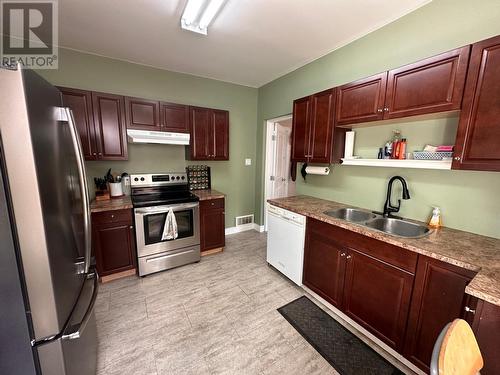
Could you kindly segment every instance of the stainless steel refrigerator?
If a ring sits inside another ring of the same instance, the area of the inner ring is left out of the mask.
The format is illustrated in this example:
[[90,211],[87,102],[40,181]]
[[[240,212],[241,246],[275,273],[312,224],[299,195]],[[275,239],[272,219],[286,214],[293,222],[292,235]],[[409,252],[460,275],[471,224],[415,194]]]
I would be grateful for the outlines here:
[[0,67],[0,167],[0,374],[87,375],[96,373],[97,343],[96,327],[93,309],[98,290],[98,277],[91,260],[90,212],[84,163],[77,131],[69,109],[63,108],[61,93],[33,71]]

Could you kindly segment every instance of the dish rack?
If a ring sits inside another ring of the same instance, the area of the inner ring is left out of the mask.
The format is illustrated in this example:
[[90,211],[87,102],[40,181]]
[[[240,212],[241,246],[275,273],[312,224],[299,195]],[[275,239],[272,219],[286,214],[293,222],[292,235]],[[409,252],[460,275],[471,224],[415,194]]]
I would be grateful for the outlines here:
[[420,151],[416,151],[412,153],[415,160],[442,160],[446,158],[452,158],[453,154],[453,152],[436,152]]

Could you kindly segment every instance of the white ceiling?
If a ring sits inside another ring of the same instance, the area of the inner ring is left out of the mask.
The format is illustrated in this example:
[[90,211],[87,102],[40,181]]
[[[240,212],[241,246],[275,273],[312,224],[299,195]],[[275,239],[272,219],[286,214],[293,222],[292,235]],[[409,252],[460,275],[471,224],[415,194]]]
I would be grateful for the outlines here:
[[59,0],[59,37],[61,46],[159,68],[227,81],[253,87],[259,87],[324,55],[408,13],[429,2],[431,0],[229,0],[209,28],[207,37],[180,29],[180,18],[187,0]]

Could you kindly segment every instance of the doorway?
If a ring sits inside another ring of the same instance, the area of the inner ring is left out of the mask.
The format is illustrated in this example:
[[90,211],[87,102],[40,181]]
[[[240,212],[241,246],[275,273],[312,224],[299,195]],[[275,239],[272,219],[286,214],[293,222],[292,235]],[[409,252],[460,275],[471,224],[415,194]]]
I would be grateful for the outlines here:
[[265,177],[264,212],[264,230],[267,231],[267,200],[270,199],[286,197],[295,195],[296,184],[291,178],[291,144],[292,122],[292,114],[269,120],[266,122]]

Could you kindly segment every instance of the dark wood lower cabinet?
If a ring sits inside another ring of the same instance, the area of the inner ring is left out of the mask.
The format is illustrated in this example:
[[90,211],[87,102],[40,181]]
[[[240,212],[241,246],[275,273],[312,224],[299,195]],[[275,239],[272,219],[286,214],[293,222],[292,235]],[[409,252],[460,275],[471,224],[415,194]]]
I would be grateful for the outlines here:
[[347,256],[347,265],[344,292],[344,312],[350,317],[377,336],[391,347],[397,350],[402,349],[404,338],[414,275],[390,265],[384,262],[357,251],[351,249]]
[[483,375],[493,375],[500,374],[500,306],[495,305],[481,300],[477,301],[474,297],[475,302],[472,306],[473,308],[471,312],[467,314],[468,321],[472,327],[484,361],[484,365],[480,372]]
[[100,276],[104,276],[136,268],[136,259],[134,233],[131,210],[117,210],[115,211],[107,211],[92,214],[92,231],[93,249],[96,259],[96,265]]
[[225,222],[224,201],[223,197],[218,199],[213,199],[200,201],[200,248],[201,252],[214,249],[225,247]]
[[407,330],[405,349],[405,356],[423,370],[428,372],[434,343],[444,326],[455,319],[463,317],[466,300],[465,288],[474,276],[474,272],[420,255],[418,262]]
[[346,254],[338,243],[335,242],[328,230],[331,226],[328,224],[314,220],[308,220],[307,225],[304,260],[303,283],[312,290],[336,307],[340,308],[342,303],[344,283],[345,263]]

